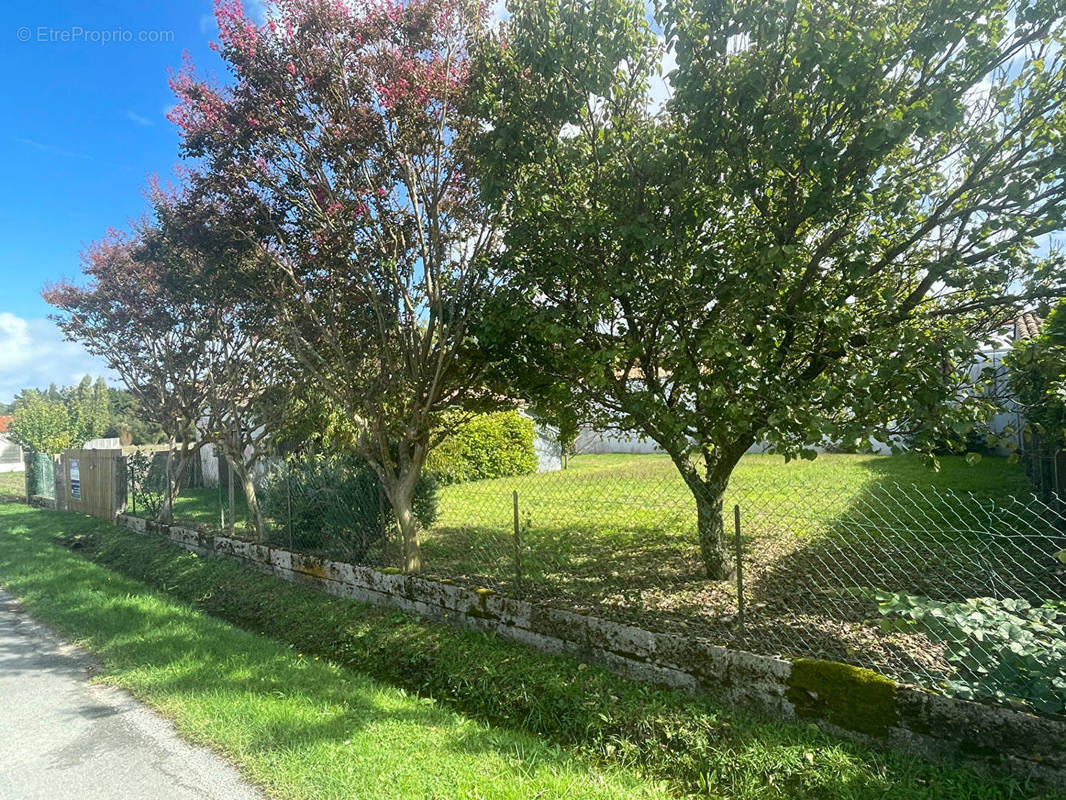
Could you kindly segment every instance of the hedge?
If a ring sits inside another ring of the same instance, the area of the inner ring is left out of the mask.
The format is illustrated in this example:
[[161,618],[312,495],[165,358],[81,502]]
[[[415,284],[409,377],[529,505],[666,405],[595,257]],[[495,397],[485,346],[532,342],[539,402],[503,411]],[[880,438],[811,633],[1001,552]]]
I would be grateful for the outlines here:
[[434,475],[442,485],[510,476],[532,474],[537,471],[538,461],[534,445],[534,425],[532,420],[514,411],[478,415],[461,425],[430,454],[426,466],[427,471]]

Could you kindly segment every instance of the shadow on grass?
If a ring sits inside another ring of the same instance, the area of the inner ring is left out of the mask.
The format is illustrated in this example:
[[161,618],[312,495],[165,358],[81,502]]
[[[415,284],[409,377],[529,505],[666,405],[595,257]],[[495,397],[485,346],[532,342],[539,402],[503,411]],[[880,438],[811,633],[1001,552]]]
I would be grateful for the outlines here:
[[468,796],[478,784],[503,797],[562,796],[570,784],[595,797],[659,796],[631,775],[611,768],[595,771],[574,756],[528,736],[475,723],[437,705],[313,657],[303,657],[283,645],[202,616],[130,581],[49,546],[59,525],[65,532],[108,536],[107,526],[77,516],[28,511],[3,514],[4,534],[0,539],[0,575],[37,618],[83,643],[105,667],[101,678],[129,689],[176,719],[179,728],[230,752],[252,757],[253,773],[282,764],[306,783],[322,786],[327,777],[314,774],[316,758],[324,759],[316,769],[343,773],[329,776],[328,782],[353,780],[336,762],[348,760],[374,777],[399,776],[399,787],[378,796]]
[[[289,619],[270,627],[283,632],[296,621],[312,618],[323,632],[336,631],[322,644],[344,654],[338,638],[347,615],[363,607],[253,573],[227,561],[199,559],[154,539],[137,537],[76,515],[6,509],[0,520],[0,573],[43,617],[70,634],[78,634],[108,663],[108,680],[130,688],[176,718],[182,730],[251,761],[255,775],[287,796],[368,796],[619,797],[648,796],[623,774],[613,772],[581,778],[588,766],[533,738],[479,725],[324,661],[297,657],[277,643],[220,624],[120,576],[47,546],[61,529],[66,536],[120,536],[128,561],[165,581],[188,585],[193,596],[214,590],[242,596],[246,580],[259,587],[253,604],[273,620],[271,598],[278,597],[279,613]],[[709,703],[670,692],[653,692],[590,669],[578,680],[573,708],[593,707],[590,718],[602,707],[607,730],[639,712],[643,721],[632,735],[665,737],[647,747],[648,754],[671,754],[665,763],[708,777],[709,792],[745,800],[768,795],[799,798],[940,797],[1017,797],[1009,783],[989,782],[965,770],[927,766],[916,759],[879,755],[833,739],[806,726],[756,723],[743,713],[722,712]],[[518,646],[443,630],[412,638],[411,647],[434,649],[437,637],[463,640],[458,646],[487,671],[470,673],[494,684],[520,680],[498,690],[501,696],[552,673],[551,683],[567,684],[579,670],[570,660],[529,653]],[[469,703],[492,691],[473,682],[450,700]],[[566,721],[548,719],[552,733],[567,733]],[[476,770],[474,792],[459,782]],[[596,722],[582,735],[602,734]],[[435,655],[412,650],[412,659]]]

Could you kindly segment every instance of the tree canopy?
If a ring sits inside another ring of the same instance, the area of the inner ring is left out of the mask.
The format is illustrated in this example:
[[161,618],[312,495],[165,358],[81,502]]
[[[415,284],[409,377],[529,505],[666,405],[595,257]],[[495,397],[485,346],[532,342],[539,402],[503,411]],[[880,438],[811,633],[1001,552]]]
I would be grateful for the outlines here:
[[237,2],[219,5],[220,53],[231,69],[232,84],[222,89],[198,78],[189,63],[171,81],[180,102],[170,116],[181,128],[184,154],[196,161],[184,205],[187,218],[252,247],[259,268],[245,290],[265,292],[275,307],[278,333],[304,368],[304,379],[331,398],[356,431],[353,444],[377,471],[401,526],[408,569],[420,568],[420,555],[411,504],[415,485],[444,411],[476,400],[482,392],[481,371],[468,326],[482,308],[496,242],[495,213],[482,201],[470,144],[481,125],[470,101],[472,50],[487,20],[484,5],[468,0],[399,0],[355,5],[315,0],[307,3],[279,3],[266,25],[252,23]]
[[1019,407],[1029,429],[1023,433],[1034,445],[1038,442],[1050,452],[1066,447],[1066,300],[1061,300],[1045,321],[1038,336],[1016,342],[1006,360],[1008,379],[1013,398]]
[[[1039,236],[1062,229],[1066,197],[1064,13],[1062,3],[988,0],[859,0],[854,3],[664,0],[654,14],[664,38],[654,36],[641,3],[515,0],[501,48],[485,50],[494,67],[482,96],[494,122],[483,138],[483,161],[494,196],[505,213],[507,291],[484,318],[483,341],[495,345],[505,372],[549,405],[581,405],[590,416],[644,432],[669,453],[698,501],[703,558],[713,578],[729,572],[721,524],[721,497],[739,457],[760,440],[788,456],[811,457],[820,442],[909,435],[915,444],[964,429],[985,400],[965,390],[968,362],[981,337],[1029,301],[1066,294],[1062,257],[1040,254]],[[649,108],[649,77],[667,47],[676,57],[671,97],[658,113]]]

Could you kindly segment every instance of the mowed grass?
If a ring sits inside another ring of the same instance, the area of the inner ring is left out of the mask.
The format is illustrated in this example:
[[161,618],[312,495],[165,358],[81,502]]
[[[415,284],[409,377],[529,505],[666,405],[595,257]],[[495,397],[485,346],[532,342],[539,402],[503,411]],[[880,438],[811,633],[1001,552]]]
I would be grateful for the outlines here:
[[8,472],[0,473],[0,497],[11,497],[20,498],[25,497],[25,473],[20,471],[18,472]]
[[[675,610],[711,605],[728,614],[729,596],[707,597],[702,591],[702,566],[697,539],[695,502],[667,455],[579,455],[562,471],[460,484],[440,488],[436,523],[421,533],[425,568],[429,574],[464,578],[509,591],[536,591],[541,597],[561,594],[583,603],[668,608]],[[951,516],[937,507],[943,494],[974,495],[981,499],[1028,495],[1032,490],[1021,468],[1002,458],[985,458],[971,466],[961,457],[942,457],[936,472],[916,456],[820,455],[816,460],[785,463],[781,456],[754,454],[743,457],[732,478],[725,505],[728,518],[733,505],[739,505],[745,550],[755,571],[772,569],[772,563],[825,532],[873,493],[890,491],[906,498],[916,536],[925,533],[920,527],[941,522],[950,528]],[[216,489],[187,489],[174,505],[177,521],[218,529],[221,509],[229,516],[227,494]],[[250,536],[244,499],[238,491],[235,501],[237,533]],[[519,523],[517,548],[513,529],[516,493]],[[272,540],[284,544],[287,533],[279,527]]]
[[60,531],[103,529],[100,522],[75,516],[28,510],[23,505],[0,504],[0,586],[20,597],[31,615],[89,649],[104,666],[97,679],[127,689],[168,716],[187,737],[218,749],[275,798],[650,798],[666,796],[664,789],[622,768],[598,767],[528,735],[491,727],[341,667],[215,620],[138,582],[91,563],[51,542]]
[[[565,471],[455,485],[441,489],[438,521],[424,536],[424,559],[429,570],[479,575],[510,583],[515,570],[513,531],[514,495],[517,491],[523,576],[527,582],[545,584],[574,593],[603,596],[613,583],[652,588],[671,581],[697,579],[700,569],[694,500],[668,457],[659,455],[590,455],[573,458]],[[908,492],[912,486],[931,497],[947,492],[993,497],[1032,492],[1022,469],[1002,458],[987,458],[971,466],[961,457],[940,458],[940,471],[934,471],[915,456],[820,455],[816,460],[785,463],[781,456],[755,454],[744,456],[733,476],[724,505],[730,524],[732,505],[740,506],[742,533],[749,550],[772,538],[787,546],[823,532],[873,491]]]
[[[0,584],[18,589],[36,614],[86,642],[104,659],[104,679],[130,687],[170,712],[184,729],[234,756],[275,795],[307,798],[612,797],[674,796],[723,800],[1046,800],[1061,796],[1031,781],[984,775],[957,763],[934,765],[912,756],[863,747],[804,724],[768,721],[740,710],[723,708],[709,696],[651,688],[565,657],[540,653],[491,635],[459,630],[393,610],[374,608],[265,575],[231,559],[198,557],[155,536],[139,536],[85,516],[0,505]],[[194,613],[175,599],[293,647],[287,648],[247,634],[227,642],[234,630]],[[541,739],[505,733],[444,712],[449,707],[476,719],[535,732]],[[667,783],[667,788],[653,787],[621,769],[592,768],[591,763],[638,769]],[[362,672],[436,701],[418,700],[357,676]],[[84,557],[107,567],[87,570],[71,562]],[[479,781],[472,790],[465,781],[473,771]],[[466,772],[440,776],[449,765]],[[60,540],[82,555],[54,546]]]

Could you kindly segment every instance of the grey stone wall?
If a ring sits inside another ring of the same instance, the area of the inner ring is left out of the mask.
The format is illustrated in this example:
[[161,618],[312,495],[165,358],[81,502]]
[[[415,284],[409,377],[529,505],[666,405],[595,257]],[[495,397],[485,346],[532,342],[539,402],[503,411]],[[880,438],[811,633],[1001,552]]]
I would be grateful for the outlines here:
[[[706,690],[728,703],[756,709],[782,719],[807,719],[826,729],[856,740],[893,747],[933,758],[955,757],[1018,774],[1043,779],[1066,789],[1066,721],[938,695],[894,683],[868,671],[829,662],[791,661],[722,647],[696,638],[655,632],[501,596],[487,589],[473,590],[415,576],[390,573],[228,537],[121,515],[118,523],[138,533],[156,533],[197,554],[238,558],[256,569],[339,596],[381,606],[397,608],[468,629],[489,631],[547,652],[565,654],[604,666],[628,678],[692,691]],[[796,677],[802,664],[803,681]]]

